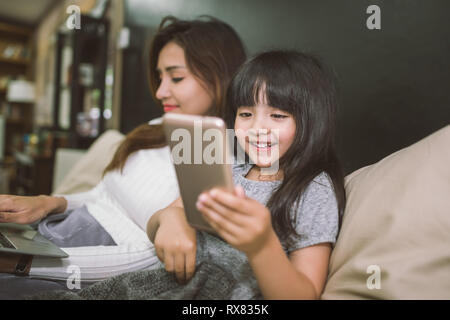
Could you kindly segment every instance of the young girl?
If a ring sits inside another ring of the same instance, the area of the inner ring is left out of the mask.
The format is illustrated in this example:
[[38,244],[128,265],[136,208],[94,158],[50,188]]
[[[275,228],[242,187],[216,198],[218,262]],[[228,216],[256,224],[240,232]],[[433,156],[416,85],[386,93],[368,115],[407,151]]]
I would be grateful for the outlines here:
[[[224,115],[230,128],[234,128],[239,145],[244,149],[250,160],[233,166],[234,181],[237,186],[234,194],[216,188],[200,195],[197,204],[199,210],[222,238],[235,248],[245,253],[265,299],[318,299],[326,281],[329,257],[338,232],[339,220],[345,206],[345,197],[343,173],[336,155],[334,140],[336,105],[336,93],[332,79],[322,64],[315,57],[292,51],[274,51],[260,54],[244,64],[232,81],[227,96],[227,107]],[[195,248],[195,234],[180,215],[171,215],[172,219],[167,218],[171,212],[167,209],[154,217],[160,219],[154,242],[159,258],[166,263],[166,270],[177,272],[177,277],[183,279],[183,270],[191,270],[196,261],[192,249],[184,252],[182,248]],[[279,170],[271,175],[263,174],[264,168],[278,166]],[[172,243],[169,234],[177,228],[177,246]],[[179,238],[184,229],[186,233],[185,241],[181,246]],[[189,279],[194,272],[190,272],[184,279]]]

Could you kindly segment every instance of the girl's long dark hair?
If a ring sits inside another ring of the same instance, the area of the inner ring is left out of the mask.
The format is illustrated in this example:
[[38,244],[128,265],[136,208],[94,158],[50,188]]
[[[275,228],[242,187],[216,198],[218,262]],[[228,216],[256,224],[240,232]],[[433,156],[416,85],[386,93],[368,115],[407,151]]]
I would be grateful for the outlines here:
[[[162,21],[157,32],[152,41],[149,54],[149,79],[150,91],[157,102],[156,92],[160,84],[160,77],[156,70],[159,54],[163,47],[168,43],[173,41],[181,47],[184,51],[188,69],[213,93],[213,105],[209,111],[209,115],[219,115],[223,114],[224,100],[226,90],[233,75],[246,58],[245,47],[234,29],[224,22],[210,16],[202,16],[195,20],[181,20],[172,16],[167,16]],[[104,174],[112,170],[118,169],[122,170],[129,155],[134,152],[143,149],[157,148],[166,145],[165,138],[161,125],[148,125],[146,122],[129,133],[119,147],[110,163],[105,170]]]
[[327,173],[331,180],[338,203],[339,219],[340,225],[345,206],[346,200],[344,185],[344,174],[337,155],[335,144],[336,118],[337,108],[337,95],[333,73],[325,67],[319,59],[314,56],[294,51],[271,51],[257,55],[243,65],[233,79],[229,87],[224,117],[229,128],[234,128],[237,109],[241,106],[257,106],[262,93],[266,103],[273,107],[281,109],[293,115],[296,125],[296,131],[294,141],[291,146],[279,161],[279,167],[283,170],[284,176],[283,182],[270,198],[267,205],[271,212],[273,226],[278,235],[282,239],[296,232],[290,215],[292,209],[299,205],[301,196],[310,182],[318,175],[323,172]]

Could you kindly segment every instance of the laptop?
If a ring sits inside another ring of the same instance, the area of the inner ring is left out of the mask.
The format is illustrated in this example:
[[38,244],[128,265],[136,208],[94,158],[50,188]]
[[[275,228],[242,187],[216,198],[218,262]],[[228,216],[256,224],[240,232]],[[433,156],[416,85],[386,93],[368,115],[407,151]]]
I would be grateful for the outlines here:
[[45,238],[29,225],[24,225],[9,223],[0,223],[0,255],[2,252],[9,253],[16,253],[37,256],[64,258],[70,256],[53,243]]

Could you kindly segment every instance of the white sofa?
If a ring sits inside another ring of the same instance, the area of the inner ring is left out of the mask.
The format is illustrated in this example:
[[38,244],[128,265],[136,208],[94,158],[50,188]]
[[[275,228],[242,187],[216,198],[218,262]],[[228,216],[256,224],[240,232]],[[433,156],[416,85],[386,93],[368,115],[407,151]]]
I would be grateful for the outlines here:
[[60,149],[56,152],[53,186],[53,194],[71,194],[90,190],[98,184],[102,177],[103,171],[112,159],[115,152],[120,143],[124,138],[123,134],[116,130],[107,130],[95,141],[87,151],[68,149]]

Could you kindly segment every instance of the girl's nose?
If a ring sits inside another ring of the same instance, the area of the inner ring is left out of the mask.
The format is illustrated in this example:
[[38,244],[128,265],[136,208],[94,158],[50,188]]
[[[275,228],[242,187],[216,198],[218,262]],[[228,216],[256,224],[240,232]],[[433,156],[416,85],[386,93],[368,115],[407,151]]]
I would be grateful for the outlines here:
[[165,81],[163,80],[161,80],[161,82],[156,92],[156,98],[159,100],[168,99],[166,98],[170,97],[170,91]]
[[257,136],[267,135],[270,134],[270,128],[266,123],[261,117],[255,117],[255,118],[250,129],[250,134]]
[[257,137],[266,136],[270,134],[270,129],[268,128],[253,127],[249,130],[249,134],[252,136]]

